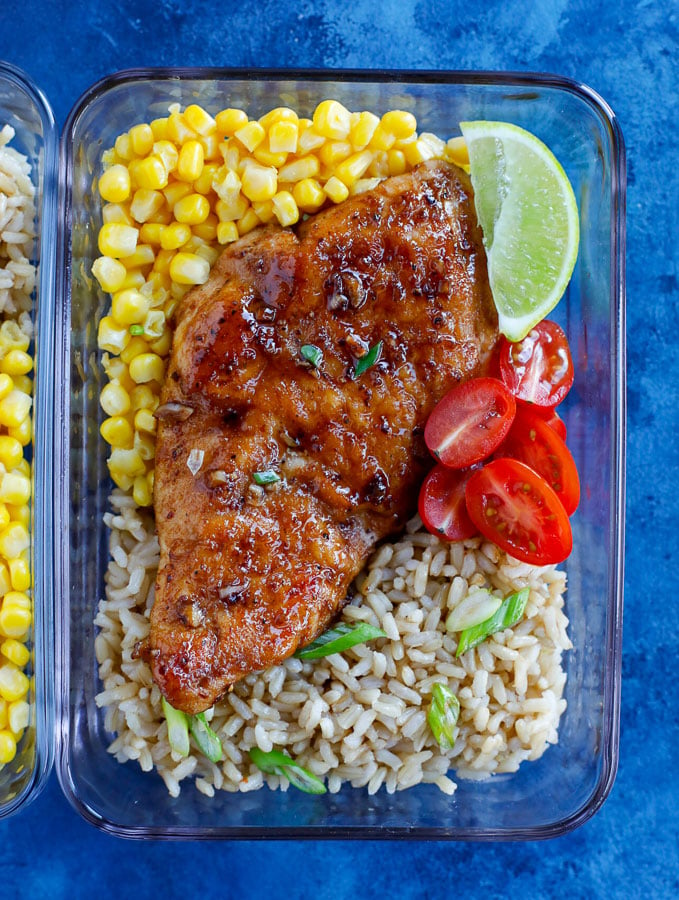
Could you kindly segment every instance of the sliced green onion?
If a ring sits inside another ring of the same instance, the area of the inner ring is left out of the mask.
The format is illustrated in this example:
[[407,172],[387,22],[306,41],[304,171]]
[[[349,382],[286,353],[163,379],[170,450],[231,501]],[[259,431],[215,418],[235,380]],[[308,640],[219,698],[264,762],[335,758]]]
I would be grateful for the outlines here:
[[383,341],[380,341],[369,349],[367,353],[356,362],[354,370],[355,377],[359,377],[361,375],[376,363],[377,363],[381,356],[383,345]]
[[503,602],[495,614],[482,623],[468,628],[461,632],[456,653],[456,658],[481,643],[493,634],[515,626],[523,617],[529,594],[529,589],[525,588],[508,596]]
[[316,368],[319,368],[323,360],[323,353],[321,349],[314,345],[302,345],[300,352],[303,358]]
[[453,748],[455,739],[455,727],[459,716],[460,706],[458,699],[446,686],[436,682],[432,687],[432,700],[427,715],[427,720],[431,730],[440,747],[444,750],[449,750]]
[[325,632],[305,647],[295,653],[295,657],[306,660],[324,657],[335,653],[339,653],[353,646],[381,637],[386,637],[385,632],[369,623],[362,622],[357,624],[341,623]]
[[129,327],[129,331],[131,335],[135,336],[144,334],[144,327],[138,324],[134,324]]
[[190,751],[189,732],[189,717],[183,712],[172,707],[164,697],[161,697],[161,702],[167,725],[169,743],[172,750],[183,757],[187,757]]
[[189,727],[192,735],[201,752],[212,762],[219,762],[222,758],[223,752],[220,740],[216,733],[210,727],[203,712],[189,717]]
[[277,750],[273,750],[267,753],[254,746],[249,751],[250,758],[261,771],[285,777],[295,787],[304,792],[314,794],[326,794],[327,789],[322,781],[286,754]]
[[270,470],[253,473],[253,480],[258,485],[266,485],[275,483],[281,480],[279,475],[275,472]]

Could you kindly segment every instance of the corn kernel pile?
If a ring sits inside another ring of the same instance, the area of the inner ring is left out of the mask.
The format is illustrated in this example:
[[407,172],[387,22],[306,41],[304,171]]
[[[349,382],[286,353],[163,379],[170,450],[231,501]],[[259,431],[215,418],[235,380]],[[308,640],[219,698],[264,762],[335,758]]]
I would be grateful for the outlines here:
[[91,269],[102,288],[113,296],[110,312],[100,320],[98,339],[108,380],[101,393],[101,405],[107,416],[100,432],[111,448],[108,464],[112,479],[142,507],[152,504],[156,422],[154,417],[171,343],[169,320],[178,301],[191,286],[204,283],[222,247],[262,224],[294,225],[302,216],[375,186],[381,179],[408,171],[419,162],[434,158],[447,158],[459,164],[469,163],[460,137],[445,142],[431,133],[418,134],[414,115],[395,109],[380,117],[370,112],[352,113],[336,100],[323,100],[309,118],[301,118],[290,108],[278,107],[255,121],[240,109],[226,108],[213,116],[197,105],[169,107],[169,116],[135,126],[119,136],[103,157],[104,171],[97,184],[103,204],[103,223],[98,236],[99,256]]
[[30,168],[27,159],[6,145],[15,133],[6,125],[0,132],[0,334],[0,768],[15,757],[18,742],[29,722],[30,710],[28,699],[30,682],[25,670],[32,656],[26,643],[32,622],[31,583],[29,548],[31,485],[31,465],[24,452],[30,451],[31,439],[32,372],[33,362],[29,350],[32,332],[30,313],[36,271],[30,261],[34,239],[34,188],[30,179]]

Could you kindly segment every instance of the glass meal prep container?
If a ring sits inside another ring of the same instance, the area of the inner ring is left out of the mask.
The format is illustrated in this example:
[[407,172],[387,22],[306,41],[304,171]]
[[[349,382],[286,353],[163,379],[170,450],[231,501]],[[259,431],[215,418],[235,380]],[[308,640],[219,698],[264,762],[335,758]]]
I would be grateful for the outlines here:
[[[238,71],[223,69],[145,69],[120,72],[92,86],[76,103],[61,134],[56,308],[50,308],[55,328],[54,475],[55,525],[52,541],[55,585],[57,773],[66,797],[84,818],[105,831],[128,837],[211,838],[336,838],[535,839],[560,835],[588,819],[605,800],[615,777],[618,747],[624,519],[624,148],[616,119],[604,102],[589,89],[563,78],[531,74]],[[582,502],[573,519],[574,549],[564,566],[568,580],[566,607],[574,649],[564,654],[567,708],[560,722],[559,741],[537,761],[523,763],[517,772],[479,782],[460,780],[452,797],[428,783],[390,794],[343,786],[339,793],[314,796],[296,790],[202,795],[187,781],[174,799],[157,773],[143,773],[136,762],[118,763],[107,749],[114,739],[94,698],[101,690],[95,653],[95,616],[109,560],[109,533],[104,521],[112,485],[107,466],[108,447],[98,431],[105,416],[98,399],[105,381],[96,331],[111,302],[91,274],[103,214],[96,186],[103,169],[102,153],[134,125],[167,115],[169,104],[199,104],[213,115],[228,106],[244,109],[252,119],[280,105],[307,116],[325,98],[335,98],[351,110],[381,113],[397,107],[415,113],[419,131],[433,132],[445,139],[459,134],[459,121],[475,119],[511,121],[530,130],[551,147],[571,180],[581,213],[580,254],[569,288],[553,315],[568,334],[576,370],[576,383],[563,407],[569,446],[577,464],[582,486]],[[51,578],[52,557],[46,553],[41,561]],[[36,489],[48,494],[44,480]]]
[[[32,311],[33,339],[29,351],[33,357],[34,398],[32,411],[33,437],[23,452],[32,469],[32,507],[29,527],[33,609],[32,622],[25,643],[31,654],[23,669],[30,683],[27,699],[30,707],[29,720],[13,759],[0,766],[0,818],[13,814],[37,795],[44,784],[52,764],[54,748],[54,686],[53,577],[54,536],[52,518],[53,455],[51,449],[53,430],[53,371],[54,359],[53,330],[55,318],[54,271],[56,240],[57,165],[58,137],[54,119],[46,98],[23,72],[0,61],[0,128],[8,124],[16,133],[8,145],[28,159],[35,192],[36,220],[34,224],[36,237],[30,261],[37,269]],[[6,656],[1,654],[0,665],[7,664]],[[6,317],[0,312],[0,322]]]

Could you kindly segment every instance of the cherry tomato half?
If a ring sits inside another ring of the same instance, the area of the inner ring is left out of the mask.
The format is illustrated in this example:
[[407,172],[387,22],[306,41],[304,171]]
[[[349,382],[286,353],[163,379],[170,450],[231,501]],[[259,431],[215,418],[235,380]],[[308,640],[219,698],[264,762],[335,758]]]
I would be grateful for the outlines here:
[[448,392],[432,411],[425,426],[424,436],[426,444],[433,456],[446,466],[455,469],[466,468],[487,457],[497,448],[509,431],[516,409],[515,399],[505,385],[498,379],[483,377],[469,380],[458,385]]
[[461,540],[477,535],[477,529],[466,511],[465,492],[466,484],[472,474],[472,470],[453,470],[439,463],[430,471],[422,485],[419,496],[418,511],[425,526],[431,533],[449,540]]
[[555,409],[551,407],[540,407],[534,406],[532,408],[558,435],[564,442],[567,438],[567,431],[565,423],[559,416]]
[[568,517],[559,498],[543,478],[523,463],[508,457],[493,460],[474,472],[467,483],[465,492],[468,514],[481,533],[507,553],[519,560],[534,565],[556,564],[566,559],[572,550],[572,534]]
[[508,436],[495,454],[499,457],[507,456],[523,462],[544,478],[560,499],[569,517],[577,508],[580,496],[580,486],[576,465],[565,443],[543,418],[529,407],[517,407],[516,415]]
[[562,329],[553,321],[543,320],[533,328],[523,340],[513,344],[503,337],[500,352],[500,370],[502,379],[517,400],[543,407],[553,407],[562,401],[572,386],[574,375],[573,363],[567,339]]

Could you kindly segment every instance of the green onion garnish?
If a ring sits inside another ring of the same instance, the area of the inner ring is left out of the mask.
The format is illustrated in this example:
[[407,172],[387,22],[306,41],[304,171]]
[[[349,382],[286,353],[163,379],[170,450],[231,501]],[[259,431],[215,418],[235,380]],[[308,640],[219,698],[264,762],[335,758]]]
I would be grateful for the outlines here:
[[327,789],[322,781],[286,754],[277,750],[273,750],[267,753],[254,746],[249,751],[250,758],[260,770],[266,773],[276,774],[285,777],[295,787],[304,792],[314,794],[326,794]]
[[321,349],[314,345],[302,345],[300,351],[303,358],[316,368],[319,368],[323,360],[323,353]]
[[253,480],[258,485],[266,485],[275,483],[281,480],[279,475],[275,472],[270,470],[253,473]]
[[356,362],[354,370],[355,377],[359,377],[361,375],[376,363],[377,363],[381,356],[383,345],[383,341],[380,341],[369,349],[367,353]]
[[436,682],[432,687],[432,699],[427,715],[427,720],[431,730],[440,747],[444,750],[453,749],[455,737],[455,726],[457,722],[460,710],[460,705],[458,699],[446,686]]
[[353,646],[381,637],[386,637],[385,632],[369,623],[362,622],[357,624],[341,623],[325,632],[312,642],[294,654],[295,657],[306,660],[324,657],[335,653],[339,653]]
[[218,736],[210,727],[206,719],[205,714],[201,712],[195,715],[189,717],[189,727],[192,735],[201,752],[212,762],[219,762],[222,758],[223,752],[221,743]]
[[134,324],[129,327],[129,331],[131,335],[136,336],[144,334],[144,327],[138,324]]
[[183,712],[172,707],[164,697],[161,697],[161,703],[167,724],[168,738],[171,749],[183,757],[187,757],[190,751],[189,732],[189,717]]
[[520,621],[524,613],[529,594],[529,589],[525,588],[508,596],[503,602],[495,614],[480,624],[465,629],[460,634],[456,655],[458,657],[468,650],[476,646],[494,633],[513,627]]

